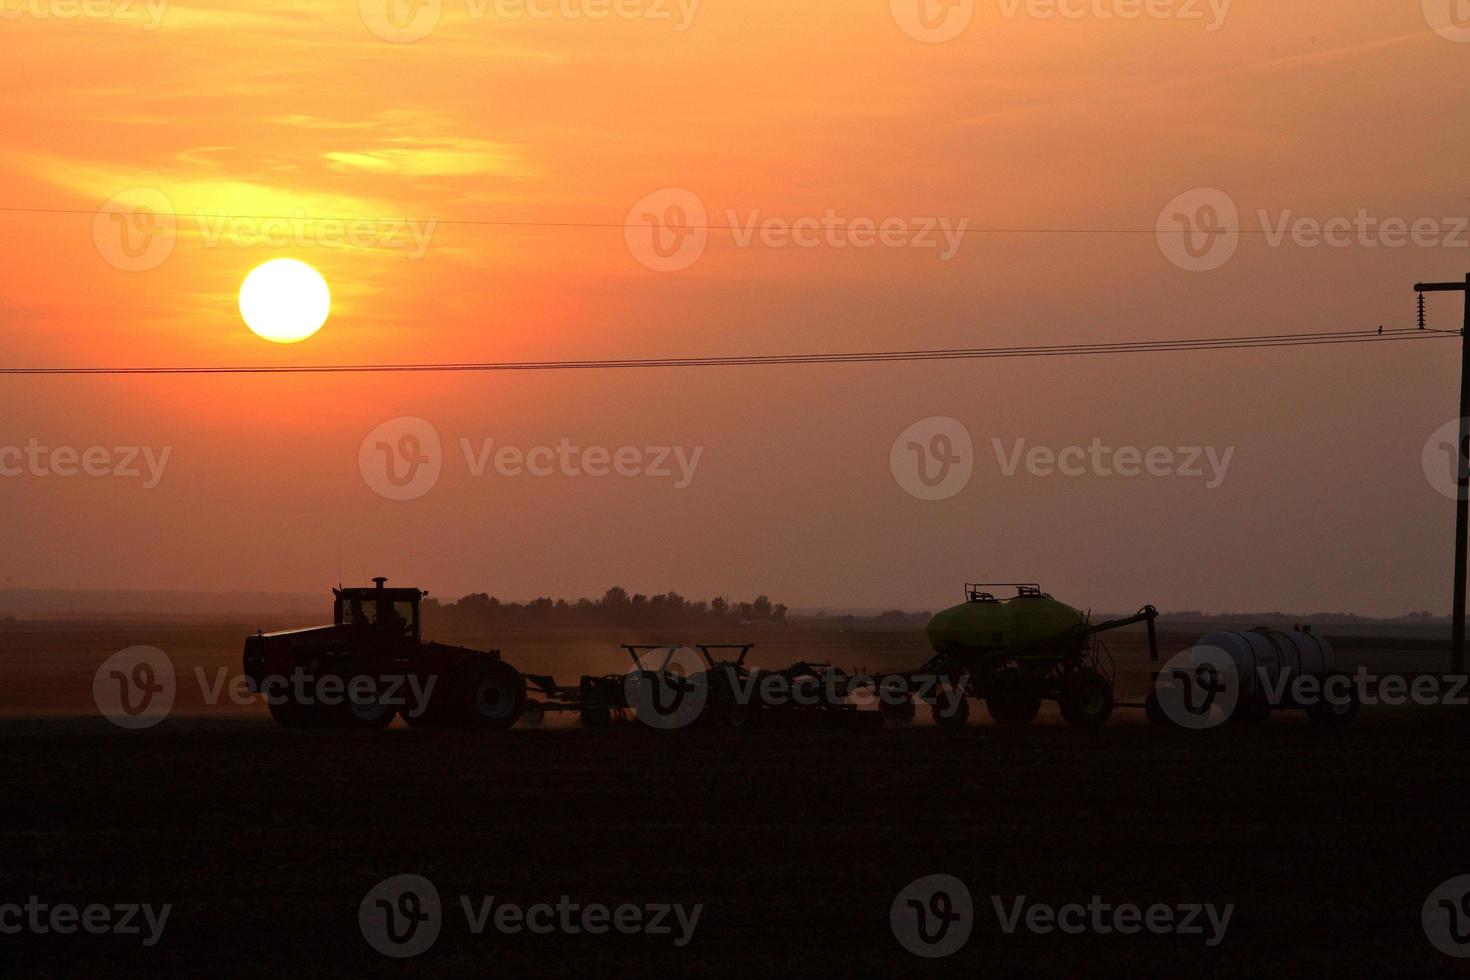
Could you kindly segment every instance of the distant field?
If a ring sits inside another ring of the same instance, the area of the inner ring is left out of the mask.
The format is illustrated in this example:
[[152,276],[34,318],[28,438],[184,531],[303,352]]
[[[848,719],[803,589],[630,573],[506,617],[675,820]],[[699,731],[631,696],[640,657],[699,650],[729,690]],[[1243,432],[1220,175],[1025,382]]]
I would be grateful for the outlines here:
[[[208,702],[203,691],[223,677],[238,676],[244,639],[257,628],[256,624],[224,621],[150,622],[131,620],[0,622],[0,661],[6,670],[6,682],[0,690],[0,717],[96,716],[91,684],[97,667],[112,653],[135,644],[158,647],[173,661],[179,681],[175,716],[265,717],[263,706]],[[631,633],[608,630],[441,632],[429,638],[477,649],[497,649],[516,667],[573,684],[582,673],[600,674],[626,671],[632,663],[619,643],[752,642],[751,664],[778,669],[799,660],[831,663],[845,669],[892,670],[918,667],[930,654],[922,630],[842,630],[826,629],[726,631],[703,634]],[[1358,667],[1411,674],[1445,670],[1447,643],[1405,631],[1409,635],[1330,636],[1346,670]],[[1147,689],[1148,663],[1144,630],[1130,629],[1107,635],[1106,646],[1117,666],[1118,695],[1129,698]],[[1159,634],[1162,659],[1188,647],[1212,626],[1201,623],[1184,632],[1173,627]],[[279,625],[294,626],[308,622],[299,619]]]

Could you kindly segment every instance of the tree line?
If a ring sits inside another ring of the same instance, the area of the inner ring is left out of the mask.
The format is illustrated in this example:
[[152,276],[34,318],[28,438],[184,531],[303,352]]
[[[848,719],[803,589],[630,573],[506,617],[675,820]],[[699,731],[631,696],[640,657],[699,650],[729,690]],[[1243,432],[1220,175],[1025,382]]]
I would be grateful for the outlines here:
[[787,606],[773,603],[764,594],[749,602],[735,602],[721,596],[707,601],[689,601],[675,592],[654,595],[632,594],[620,587],[612,587],[599,600],[584,598],[576,600],[538,598],[525,603],[505,602],[485,593],[474,593],[448,603],[429,597],[423,604],[424,624],[439,628],[480,627],[656,627],[755,624],[759,625],[786,626]]

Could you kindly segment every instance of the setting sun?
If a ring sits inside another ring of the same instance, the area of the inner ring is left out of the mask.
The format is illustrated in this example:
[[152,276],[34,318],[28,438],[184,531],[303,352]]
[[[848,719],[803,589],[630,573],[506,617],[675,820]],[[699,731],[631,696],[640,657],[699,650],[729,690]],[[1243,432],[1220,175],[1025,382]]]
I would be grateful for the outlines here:
[[312,267],[298,260],[282,258],[269,261],[251,271],[242,284],[239,295],[239,306],[243,319],[253,332],[263,338],[276,343],[295,343],[310,337],[320,329],[330,312],[330,291],[323,277]]
[[1470,966],[1470,840],[1462,807],[1470,684],[1470,0],[0,0],[0,941],[0,977],[386,974],[832,975],[1449,976]]

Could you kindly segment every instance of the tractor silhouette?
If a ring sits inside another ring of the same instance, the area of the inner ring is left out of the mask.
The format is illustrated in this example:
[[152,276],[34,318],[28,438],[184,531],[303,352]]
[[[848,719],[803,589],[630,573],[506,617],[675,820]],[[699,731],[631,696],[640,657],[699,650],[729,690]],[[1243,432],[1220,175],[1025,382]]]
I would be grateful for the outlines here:
[[265,695],[273,719],[284,727],[384,728],[398,715],[413,727],[510,728],[520,717],[526,702],[526,679],[495,650],[479,651],[422,640],[420,614],[423,592],[415,588],[387,588],[383,577],[377,577],[372,588],[335,588],[332,625],[257,634],[246,639],[243,657],[245,677],[251,690]]

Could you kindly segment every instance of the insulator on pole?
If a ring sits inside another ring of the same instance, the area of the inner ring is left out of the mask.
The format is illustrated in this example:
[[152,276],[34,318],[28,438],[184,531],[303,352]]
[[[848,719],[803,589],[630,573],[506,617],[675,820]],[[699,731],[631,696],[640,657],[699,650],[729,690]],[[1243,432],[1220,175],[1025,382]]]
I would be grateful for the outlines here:
[[1426,310],[1424,293],[1418,293],[1418,326],[1420,330],[1426,329]]

